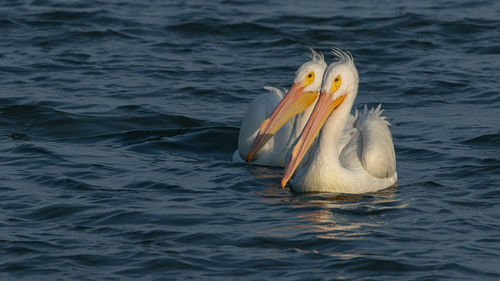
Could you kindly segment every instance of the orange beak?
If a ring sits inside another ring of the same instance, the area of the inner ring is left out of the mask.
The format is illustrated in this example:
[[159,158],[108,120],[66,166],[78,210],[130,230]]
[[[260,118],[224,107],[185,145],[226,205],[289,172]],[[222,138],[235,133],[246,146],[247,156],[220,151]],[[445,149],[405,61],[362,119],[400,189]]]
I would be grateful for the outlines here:
[[276,134],[281,127],[288,121],[313,103],[316,99],[318,95],[318,92],[303,92],[304,87],[303,85],[303,81],[299,82],[295,82],[287,93],[272,113],[269,118],[263,121],[260,127],[260,130],[251,147],[247,156],[247,162],[250,162],[255,154],[263,147],[272,136]]
[[292,154],[289,161],[286,166],[284,174],[281,183],[282,188],[284,188],[286,184],[290,179],[316,137],[329,116],[343,101],[346,95],[341,96],[332,101],[326,92],[322,92],[316,105],[309,119],[292,151]]

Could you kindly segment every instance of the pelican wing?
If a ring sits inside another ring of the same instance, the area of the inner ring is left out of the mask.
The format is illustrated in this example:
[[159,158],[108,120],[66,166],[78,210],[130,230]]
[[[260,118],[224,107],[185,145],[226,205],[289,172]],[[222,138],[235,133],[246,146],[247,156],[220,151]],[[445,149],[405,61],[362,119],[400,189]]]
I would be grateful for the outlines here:
[[361,140],[362,144],[359,147],[361,154],[361,161],[364,168],[371,175],[378,178],[390,178],[396,173],[396,164],[394,147],[391,134],[389,128],[389,124],[385,117],[381,116],[380,104],[377,108],[372,108],[369,111],[365,105],[364,111],[360,113],[356,125],[361,135]]

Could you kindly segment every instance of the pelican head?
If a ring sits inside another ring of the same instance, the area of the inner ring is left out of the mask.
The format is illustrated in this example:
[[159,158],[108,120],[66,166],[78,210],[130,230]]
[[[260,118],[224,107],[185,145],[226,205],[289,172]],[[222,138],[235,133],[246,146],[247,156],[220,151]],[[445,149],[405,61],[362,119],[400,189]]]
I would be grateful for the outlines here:
[[324,75],[322,82],[321,91],[322,95],[327,96],[331,102],[333,102],[339,99],[344,97],[348,94],[352,96],[357,94],[357,90],[359,82],[359,78],[357,70],[354,64],[354,61],[351,54],[341,50],[335,49],[333,52],[339,60],[329,65]]
[[265,119],[260,126],[260,130],[251,147],[247,156],[247,162],[251,162],[252,158],[266,143],[285,123],[311,105],[318,97],[322,79],[326,66],[323,55],[311,49],[311,60],[303,64],[296,72],[294,81],[290,89],[286,94],[278,105],[271,114],[269,118]]
[[281,184],[283,188],[291,177],[326,121],[331,114],[343,104],[351,106],[357,93],[358,84],[359,80],[357,71],[351,54],[336,48],[333,52],[336,56],[338,60],[328,66],[323,77],[320,96],[310,117],[292,151],[291,156],[286,166],[283,178]]

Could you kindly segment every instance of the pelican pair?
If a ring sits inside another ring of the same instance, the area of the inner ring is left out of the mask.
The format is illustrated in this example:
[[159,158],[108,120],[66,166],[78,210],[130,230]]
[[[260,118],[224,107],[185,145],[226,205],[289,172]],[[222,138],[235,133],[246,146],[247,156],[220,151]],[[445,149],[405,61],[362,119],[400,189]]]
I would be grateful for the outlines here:
[[391,134],[385,117],[381,116],[382,111],[379,107],[369,110],[365,107],[362,112],[356,111],[353,116],[350,112],[358,91],[359,79],[352,55],[339,49],[333,49],[336,60],[327,67],[322,54],[312,51],[312,59],[301,66],[297,72],[291,88],[283,98],[280,90],[272,88],[270,94],[259,96],[250,104],[241,126],[238,143],[238,149],[233,156],[233,160],[249,162],[260,165],[285,166],[284,175],[281,184],[282,188],[290,181],[291,188],[297,192],[322,192],[363,193],[377,191],[394,185],[397,179],[395,153]]

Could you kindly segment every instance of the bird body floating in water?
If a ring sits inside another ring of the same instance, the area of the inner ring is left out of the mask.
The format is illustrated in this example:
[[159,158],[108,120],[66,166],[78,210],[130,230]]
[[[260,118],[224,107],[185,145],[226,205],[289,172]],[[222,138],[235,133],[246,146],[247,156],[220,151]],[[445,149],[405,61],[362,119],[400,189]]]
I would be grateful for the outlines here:
[[323,75],[326,65],[322,54],[311,50],[312,54],[311,60],[303,64],[296,72],[294,81],[289,91],[283,96],[282,91],[272,87],[265,87],[270,92],[258,96],[249,104],[240,129],[238,141],[238,148],[233,155],[233,161],[240,162],[247,162],[259,165],[283,167],[287,153],[300,134],[310,115],[319,94]]
[[283,188],[290,179],[292,189],[298,192],[324,192],[361,193],[377,191],[394,185],[397,181],[395,153],[388,122],[381,115],[380,107],[368,110],[365,105],[363,112],[358,112],[353,116],[350,112],[358,91],[358,74],[351,54],[335,48],[334,53],[339,60],[329,65],[324,74],[319,98],[299,138],[291,151],[281,184]]

